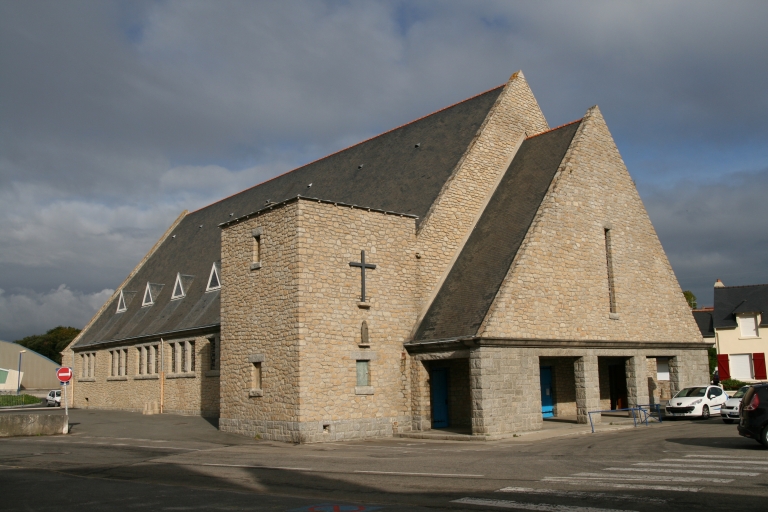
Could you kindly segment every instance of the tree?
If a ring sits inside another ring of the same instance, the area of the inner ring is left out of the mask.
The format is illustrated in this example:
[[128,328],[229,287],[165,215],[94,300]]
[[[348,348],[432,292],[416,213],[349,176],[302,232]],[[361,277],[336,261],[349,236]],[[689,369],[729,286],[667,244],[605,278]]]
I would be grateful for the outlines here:
[[695,295],[689,290],[683,291],[683,293],[685,298],[691,309],[696,309],[697,307],[697,299]]
[[32,335],[16,341],[15,343],[30,349],[60,364],[62,362],[60,353],[82,330],[72,327],[58,326],[41,335]]

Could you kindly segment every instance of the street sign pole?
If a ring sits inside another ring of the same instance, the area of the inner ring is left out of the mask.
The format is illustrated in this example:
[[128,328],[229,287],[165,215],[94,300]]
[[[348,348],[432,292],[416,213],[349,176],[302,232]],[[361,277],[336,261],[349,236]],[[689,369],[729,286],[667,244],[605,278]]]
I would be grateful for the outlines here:
[[67,392],[68,384],[70,383],[66,382],[68,383],[64,383],[64,391],[65,411],[65,415],[68,416],[68,405]]
[[67,389],[72,378],[73,374],[72,368],[67,367],[63,367],[56,370],[56,374],[61,384],[64,388],[63,398],[65,407],[65,414],[67,417],[67,424],[64,430],[64,434],[68,433],[68,406]]

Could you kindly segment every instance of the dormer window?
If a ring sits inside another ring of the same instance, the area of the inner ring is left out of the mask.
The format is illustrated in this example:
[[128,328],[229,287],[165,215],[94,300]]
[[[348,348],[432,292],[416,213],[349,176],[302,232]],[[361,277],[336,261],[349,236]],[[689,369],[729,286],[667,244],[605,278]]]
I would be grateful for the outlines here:
[[145,307],[150,306],[154,304],[154,300],[152,295],[152,291],[150,283],[148,282],[146,287],[144,296],[142,304],[142,307]]
[[737,316],[738,323],[741,331],[741,338],[751,338],[758,337],[758,329],[757,314],[751,313]]
[[145,290],[144,297],[142,303],[142,307],[147,307],[153,305],[160,293],[164,285],[160,284],[152,283],[148,282]]
[[186,295],[181,279],[180,273],[177,273],[176,281],[175,282],[171,299],[173,300],[182,298]]
[[123,293],[121,289],[118,301],[116,313],[119,313],[127,311],[127,307]]
[[208,282],[206,292],[211,291],[218,290],[221,288],[221,284],[219,276],[219,271],[217,263],[214,262],[210,273]]
[[172,295],[171,300],[175,300],[180,299],[185,297],[188,290],[194,277],[189,275],[184,275],[177,273],[176,281],[175,282]]

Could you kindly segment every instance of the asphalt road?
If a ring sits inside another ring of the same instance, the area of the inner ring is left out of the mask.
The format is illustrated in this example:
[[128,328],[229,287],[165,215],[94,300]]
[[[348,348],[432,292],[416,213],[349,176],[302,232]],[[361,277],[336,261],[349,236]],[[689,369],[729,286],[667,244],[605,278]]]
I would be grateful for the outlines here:
[[359,442],[295,445],[255,440],[220,432],[202,417],[144,416],[134,413],[73,410],[71,414],[71,435],[0,439],[0,509],[5,511],[198,510],[312,511],[317,512],[463,510],[469,511],[510,509],[569,512],[713,510],[756,511],[768,509],[768,450],[736,433],[736,427],[714,419],[706,421],[680,421],[589,434],[575,428],[493,442],[458,442],[404,439],[387,439]]

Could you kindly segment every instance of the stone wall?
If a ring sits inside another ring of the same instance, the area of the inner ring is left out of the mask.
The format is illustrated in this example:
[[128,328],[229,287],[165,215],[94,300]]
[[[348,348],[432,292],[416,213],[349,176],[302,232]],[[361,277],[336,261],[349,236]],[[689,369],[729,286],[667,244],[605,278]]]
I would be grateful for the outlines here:
[[[73,399],[70,403],[79,408],[125,410],[141,412],[150,403],[163,404],[163,412],[188,415],[202,415],[208,417],[219,416],[219,380],[217,372],[209,372],[210,348],[209,338],[217,335],[212,332],[210,335],[116,346],[94,350],[79,351],[75,353],[74,382],[70,390]],[[194,371],[173,373],[171,369],[171,352],[170,343],[179,343],[190,342],[194,345]],[[162,357],[158,357],[157,373],[139,374],[139,348],[150,346],[162,347]],[[124,350],[127,357],[124,375],[112,375],[112,361],[111,352]],[[83,365],[85,361],[82,354],[92,354],[95,359],[95,365],[91,370],[84,372]]]
[[[221,296],[221,414],[219,424],[221,430],[285,441],[299,441],[300,394],[299,385],[299,329],[298,298],[300,253],[299,248],[298,202],[291,202],[222,229]],[[261,365],[261,384],[254,382],[256,368]],[[255,261],[254,245],[259,242],[259,261]]]
[[[381,436],[384,428],[386,435],[411,429],[410,409],[409,358],[403,347],[417,314],[414,298],[416,292],[414,244],[415,236],[415,220],[411,218],[303,200],[299,204],[299,248],[303,256],[299,266],[299,298],[300,380],[302,441],[333,440]],[[361,250],[366,251],[366,263],[375,264],[377,268],[366,270],[366,302],[361,304],[361,270],[348,264],[361,261]],[[371,385],[360,387],[357,382],[357,361],[368,361]],[[367,325],[368,341],[362,339],[362,322]]]

